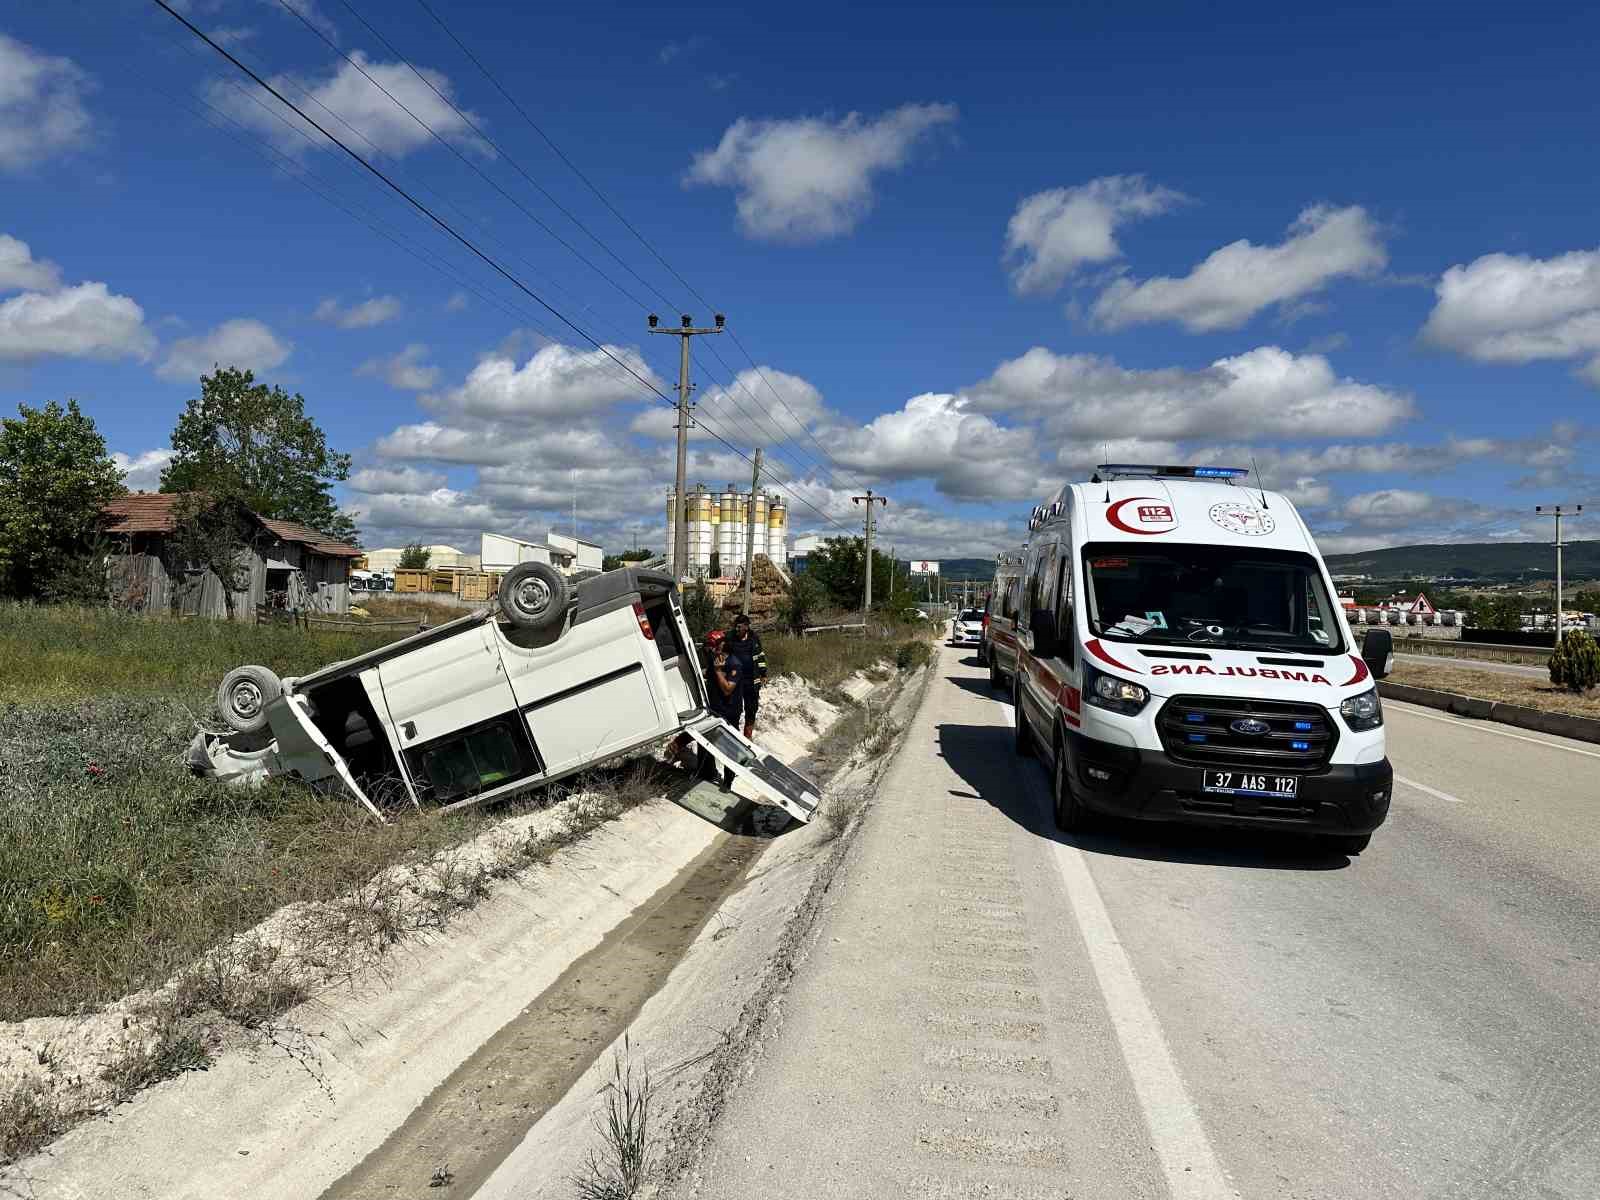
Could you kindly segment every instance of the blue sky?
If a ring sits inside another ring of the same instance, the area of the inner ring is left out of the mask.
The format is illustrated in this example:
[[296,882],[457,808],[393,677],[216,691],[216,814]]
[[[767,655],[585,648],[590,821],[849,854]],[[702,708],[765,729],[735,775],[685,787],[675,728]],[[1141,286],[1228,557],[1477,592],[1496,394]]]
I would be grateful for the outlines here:
[[[721,7],[529,6],[432,0],[458,39],[699,295],[724,312],[755,365],[728,336],[695,343],[702,415],[693,475],[716,487],[749,475],[742,453],[765,444],[800,530],[856,527],[849,495],[868,485],[891,496],[883,534],[907,556],[987,554],[1019,539],[1030,503],[1109,454],[1117,460],[1257,459],[1269,484],[1293,494],[1328,550],[1417,541],[1544,537],[1533,504],[1594,501],[1600,380],[1600,243],[1592,55],[1600,20],[1577,6],[1366,8],[1309,16],[1291,6],[815,6]],[[335,445],[356,455],[357,472],[341,494],[371,546],[415,538],[473,546],[481,528],[536,535],[567,524],[576,487],[581,534],[615,544],[659,544],[671,464],[670,415],[617,361],[671,393],[677,343],[643,333],[646,310],[710,317],[413,0],[289,0],[195,1],[178,6],[608,347],[603,357],[352,165],[151,2],[107,1],[8,8],[0,36],[0,407],[77,396],[130,468],[129,486],[153,486],[173,422],[212,361],[235,362],[303,394]],[[410,119],[339,54],[350,54],[439,134]],[[608,281],[532,221],[530,212],[602,270]],[[404,249],[312,191],[329,192]]]

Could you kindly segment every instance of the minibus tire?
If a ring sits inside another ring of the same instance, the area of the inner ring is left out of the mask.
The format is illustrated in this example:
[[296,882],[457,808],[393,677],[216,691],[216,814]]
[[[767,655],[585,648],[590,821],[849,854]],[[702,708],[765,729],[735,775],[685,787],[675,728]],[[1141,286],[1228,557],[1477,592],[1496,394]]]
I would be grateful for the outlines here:
[[999,671],[998,666],[992,654],[991,654],[988,661],[989,683],[991,690],[998,691],[1002,687],[1003,679]]
[[282,685],[278,676],[267,667],[256,665],[245,665],[229,671],[220,684],[217,693],[217,706],[225,723],[236,732],[252,734],[268,727],[267,707],[282,695]]
[[1020,691],[1020,681],[1013,692],[1015,723],[1015,751],[1018,757],[1031,758],[1038,756],[1031,729],[1023,707]]
[[524,562],[514,565],[502,578],[497,595],[500,607],[513,625],[535,631],[549,628],[562,620],[568,605],[569,591],[567,580],[551,565],[538,562]]
[[1054,823],[1058,831],[1069,833],[1084,832],[1089,828],[1093,817],[1073,798],[1068,775],[1068,757],[1065,744],[1058,740],[1054,766],[1051,774]]
[[1321,835],[1318,840],[1322,847],[1329,851],[1352,857],[1359,855],[1368,848],[1372,836],[1371,832],[1364,834],[1331,834]]

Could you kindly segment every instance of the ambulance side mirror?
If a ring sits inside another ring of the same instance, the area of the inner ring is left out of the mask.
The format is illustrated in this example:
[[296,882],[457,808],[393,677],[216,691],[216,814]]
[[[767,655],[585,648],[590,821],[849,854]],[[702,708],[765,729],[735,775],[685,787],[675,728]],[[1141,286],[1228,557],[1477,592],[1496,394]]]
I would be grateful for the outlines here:
[[1374,678],[1381,679],[1389,675],[1393,667],[1393,634],[1387,629],[1369,629],[1365,634],[1360,655]]

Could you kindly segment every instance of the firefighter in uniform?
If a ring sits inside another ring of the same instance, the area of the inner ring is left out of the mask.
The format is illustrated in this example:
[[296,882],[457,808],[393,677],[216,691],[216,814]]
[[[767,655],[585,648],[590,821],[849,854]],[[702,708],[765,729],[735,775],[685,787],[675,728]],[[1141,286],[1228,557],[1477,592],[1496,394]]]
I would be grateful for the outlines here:
[[761,639],[752,629],[748,614],[741,614],[735,619],[732,634],[725,642],[729,656],[737,660],[742,669],[741,693],[743,710],[743,732],[746,739],[753,736],[759,702],[759,689],[769,673]]

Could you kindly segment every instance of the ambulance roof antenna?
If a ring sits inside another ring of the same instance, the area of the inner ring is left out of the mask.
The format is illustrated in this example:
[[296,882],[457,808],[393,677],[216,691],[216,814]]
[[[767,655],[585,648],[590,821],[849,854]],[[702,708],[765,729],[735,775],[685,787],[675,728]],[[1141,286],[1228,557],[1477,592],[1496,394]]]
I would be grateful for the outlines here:
[[[1107,477],[1104,481],[1105,487],[1104,500],[1103,502],[1109,504],[1111,501],[1109,490],[1109,472]],[[1102,458],[1108,458],[1108,446],[1103,441],[1102,446]],[[1098,472],[1096,472],[1096,480],[1099,480]]]
[[1256,477],[1263,510],[1267,510],[1269,508],[1262,478],[1256,464],[1255,457],[1252,453],[1251,460],[1251,466],[1252,472]]

